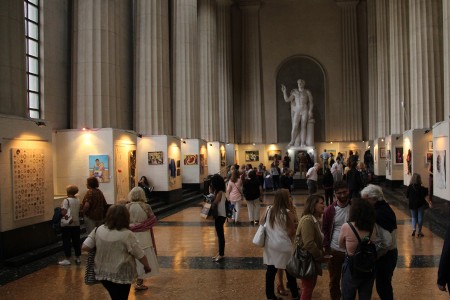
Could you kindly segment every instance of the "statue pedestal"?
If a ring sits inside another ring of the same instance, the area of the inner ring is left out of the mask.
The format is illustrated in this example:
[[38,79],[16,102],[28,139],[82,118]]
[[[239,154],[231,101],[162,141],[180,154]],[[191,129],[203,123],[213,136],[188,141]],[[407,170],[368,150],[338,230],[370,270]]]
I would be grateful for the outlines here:
[[292,146],[288,148],[288,153],[292,163],[294,164],[290,166],[295,172],[294,179],[306,179],[306,173],[308,170],[308,165],[301,160],[301,154],[308,155],[311,157],[313,164],[316,160],[316,151],[314,147],[315,146],[308,146],[302,147]]

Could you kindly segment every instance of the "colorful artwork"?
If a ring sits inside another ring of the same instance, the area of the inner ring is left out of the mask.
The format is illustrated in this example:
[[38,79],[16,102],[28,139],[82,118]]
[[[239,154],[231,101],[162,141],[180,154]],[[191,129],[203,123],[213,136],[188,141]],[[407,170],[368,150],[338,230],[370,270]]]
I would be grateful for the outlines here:
[[184,165],[198,165],[198,155],[185,155],[184,160]]
[[96,177],[98,181],[102,183],[106,183],[110,181],[109,166],[109,162],[108,155],[89,155],[89,175],[92,176]]
[[14,220],[19,220],[36,216],[43,215],[45,211],[45,184],[44,180],[45,176],[44,153],[42,149],[31,149],[11,148],[12,166],[13,202]]
[[148,152],[148,164],[151,165],[159,165],[163,164],[163,152],[161,151],[158,151],[154,152]]
[[432,152],[428,152],[427,154],[426,152],[426,162],[428,163],[432,162],[433,157],[433,153]]
[[379,152],[379,157],[382,158],[386,158],[386,153],[385,148],[380,147]]
[[269,150],[268,153],[268,160],[271,161],[275,160],[275,159],[279,160],[283,159],[281,157],[281,150]]
[[259,161],[259,151],[245,151],[245,161],[248,162],[252,162]]
[[225,166],[226,164],[226,151],[223,146],[222,146],[220,150],[221,160],[221,166]]
[[200,174],[204,174],[205,172],[205,154],[200,154]]
[[437,185],[439,189],[446,189],[446,150],[441,150],[443,151],[436,151],[436,176]]
[[403,164],[403,147],[396,147],[395,150],[395,161],[394,159],[395,164]]

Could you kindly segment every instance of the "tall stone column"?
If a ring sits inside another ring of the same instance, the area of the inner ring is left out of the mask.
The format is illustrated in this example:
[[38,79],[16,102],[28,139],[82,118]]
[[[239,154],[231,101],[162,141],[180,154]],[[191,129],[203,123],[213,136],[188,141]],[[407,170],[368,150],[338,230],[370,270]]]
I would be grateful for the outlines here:
[[96,128],[108,127],[126,129],[132,129],[132,109],[133,105],[132,98],[131,38],[132,34],[131,17],[131,2],[119,0],[108,1],[86,0],[75,0],[74,5],[73,58],[73,69],[72,78],[73,82],[72,97],[72,128],[79,128],[85,127]]
[[390,91],[390,134],[402,134],[405,130],[410,128],[410,125],[407,112],[410,112],[410,93],[409,62],[409,33],[408,28],[409,24],[408,11],[408,0],[398,0],[394,1],[389,1],[389,51],[390,63],[389,67]]
[[198,94],[198,51],[197,28],[197,0],[172,0],[172,38],[173,80],[174,126],[174,134],[179,137],[184,138],[200,138],[200,105]]
[[200,87],[199,91],[200,105],[200,137],[207,141],[219,141],[219,121],[218,88],[217,84],[218,80],[217,65],[217,25],[216,0],[198,0],[198,13],[199,59],[199,69]]
[[443,121],[443,108],[444,110],[442,72],[443,54],[441,48],[441,39],[442,31],[438,16],[442,16],[442,0],[430,0],[426,1],[416,0],[410,0],[409,5],[410,20],[409,24],[410,32],[410,43],[411,55],[410,59],[411,69],[411,129],[432,127],[437,121]]
[[25,44],[24,9],[24,5],[23,1],[9,0],[0,1],[0,75],[0,114],[20,116],[25,118],[28,114],[27,107],[27,97],[26,92],[27,88],[25,75],[26,71]]
[[369,121],[369,139],[374,140],[378,138],[377,125],[378,108],[377,103],[378,100],[377,95],[377,84],[378,80],[377,75],[377,44],[376,21],[376,7],[375,0],[367,0],[368,29],[368,65],[369,87],[369,109],[368,113]]
[[375,5],[376,5],[377,45],[377,104],[378,108],[377,113],[377,137],[384,137],[390,134],[390,91],[389,68],[389,12],[388,14],[389,6],[389,0],[377,0]]
[[172,135],[172,115],[170,93],[169,37],[169,5],[168,0],[137,0],[135,8],[135,22],[136,26],[135,35],[135,98],[136,108],[135,117],[136,131],[143,134],[150,135]]
[[231,66],[232,62],[231,49],[231,12],[230,10],[231,0],[218,0],[217,5],[217,41],[218,47],[217,51],[218,71],[218,93],[219,105],[220,141],[228,143],[234,143],[235,141],[234,137],[233,102],[232,75]]
[[263,143],[263,137],[262,110],[263,104],[261,86],[261,74],[260,57],[261,59],[260,46],[259,19],[260,1],[241,1],[239,4],[241,11],[242,18],[241,22],[242,26],[242,49],[241,76],[242,80],[241,84],[241,129],[241,143]]
[[342,22],[341,20],[343,53],[342,66],[343,73],[342,80],[343,84],[342,93],[343,106],[347,108],[343,112],[344,114],[341,119],[342,130],[341,137],[342,141],[351,141],[362,140],[362,119],[361,100],[358,46],[357,19],[356,6],[360,0],[336,1],[341,8]]
[[443,0],[443,59],[444,89],[444,97],[443,95],[444,103],[444,120],[449,120],[446,118],[450,118],[450,100],[449,102],[450,96],[450,2],[446,0]]

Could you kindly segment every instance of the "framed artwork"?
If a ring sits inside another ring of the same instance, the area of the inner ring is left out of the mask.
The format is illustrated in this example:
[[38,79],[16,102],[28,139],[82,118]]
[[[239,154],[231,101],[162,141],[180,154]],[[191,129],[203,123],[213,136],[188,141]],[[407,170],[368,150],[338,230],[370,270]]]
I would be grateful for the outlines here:
[[438,188],[441,189],[446,189],[446,150],[441,150],[443,151],[436,151],[436,172],[434,176],[435,179],[437,183]]
[[429,152],[433,151],[433,141],[429,141],[428,144],[428,150]]
[[428,163],[432,162],[433,157],[433,153],[432,152],[428,152],[427,154],[426,152],[426,162]]
[[180,160],[176,160],[178,161],[176,162],[177,168],[180,168]]
[[180,171],[182,170],[178,169],[177,168],[177,173],[176,171],[177,176],[180,176],[181,172]]
[[248,162],[252,162],[259,161],[259,151],[245,151],[245,161]]
[[403,164],[403,147],[395,147],[395,158],[394,163],[397,164]]
[[200,174],[204,174],[205,162],[205,156],[204,154],[200,154]]
[[336,158],[336,150],[328,150],[327,148],[327,154],[328,152],[331,156],[332,154],[332,157]]
[[225,166],[226,164],[226,152],[225,148],[221,147],[220,152],[221,166]]
[[268,153],[268,160],[271,161],[275,160],[275,158],[279,160],[281,160],[281,150],[269,150]]
[[162,165],[163,163],[163,152],[161,151],[157,151],[153,152],[148,152],[148,164],[151,165]]
[[378,158],[378,148],[375,148],[374,151],[374,162],[377,162]]
[[184,165],[198,165],[198,155],[196,154],[192,154],[194,155],[185,155],[184,160]]
[[379,157],[382,158],[386,158],[386,153],[385,148],[381,147],[380,146],[379,153]]
[[106,183],[110,181],[109,170],[109,162],[108,155],[89,155],[89,175],[92,176],[96,177],[99,182]]
[[386,150],[386,159],[390,161],[391,159],[391,150]]

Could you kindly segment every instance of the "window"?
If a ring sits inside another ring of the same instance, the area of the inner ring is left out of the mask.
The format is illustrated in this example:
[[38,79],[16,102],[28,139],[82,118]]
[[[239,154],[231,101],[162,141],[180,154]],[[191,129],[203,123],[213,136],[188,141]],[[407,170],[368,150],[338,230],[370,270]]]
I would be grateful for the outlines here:
[[27,91],[28,109],[30,118],[41,119],[40,89],[39,81],[40,77],[39,68],[40,61],[39,60],[39,0],[24,0],[25,30],[26,67]]

